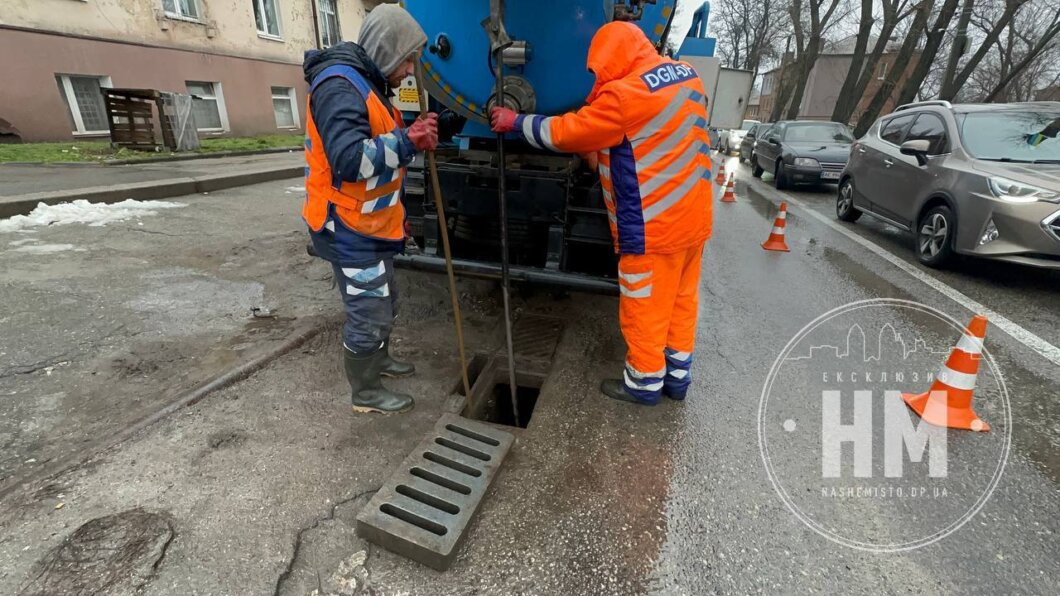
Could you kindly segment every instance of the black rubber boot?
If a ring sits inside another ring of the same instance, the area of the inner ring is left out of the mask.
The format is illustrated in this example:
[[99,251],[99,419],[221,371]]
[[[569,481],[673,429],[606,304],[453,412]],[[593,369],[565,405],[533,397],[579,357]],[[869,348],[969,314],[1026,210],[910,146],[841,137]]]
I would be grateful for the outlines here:
[[344,368],[352,390],[351,400],[354,412],[363,413],[400,413],[409,411],[415,406],[412,396],[387,390],[381,383],[381,374],[386,356],[386,350],[382,348],[368,355],[358,355],[344,348]]
[[606,396],[619,401],[649,406],[656,405],[656,402],[641,400],[630,394],[626,389],[625,382],[621,379],[606,379],[601,384],[600,389]]
[[390,341],[388,338],[384,343],[383,351],[385,356],[382,372],[382,376],[390,377],[394,378],[412,376],[415,372],[415,366],[411,363],[397,360],[392,357],[389,350]]

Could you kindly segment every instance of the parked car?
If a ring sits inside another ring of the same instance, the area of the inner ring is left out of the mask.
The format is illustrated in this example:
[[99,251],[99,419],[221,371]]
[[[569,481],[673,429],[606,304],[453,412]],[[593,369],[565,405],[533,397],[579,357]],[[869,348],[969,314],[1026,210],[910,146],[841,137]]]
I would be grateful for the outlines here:
[[769,128],[768,124],[757,123],[751,126],[742,139],[737,152],[739,162],[744,163],[748,161],[753,152],[753,150],[759,131],[764,132]]
[[757,120],[743,120],[740,128],[728,130],[721,135],[720,144],[718,147],[719,152],[726,155],[731,155],[735,152],[739,151],[740,145],[744,137],[751,128],[759,123]]
[[837,217],[852,223],[864,212],[916,235],[916,253],[920,262],[933,267],[943,266],[956,252],[1060,270],[1060,123],[1060,102],[952,105],[944,101],[928,101],[899,107],[894,113],[878,120],[855,144],[849,164],[841,179],[837,201]]
[[849,128],[844,124],[822,121],[781,121],[772,125],[766,133],[758,136],[751,161],[752,175],[759,178],[766,171],[773,173],[776,189],[785,189],[796,184],[838,183],[849,156],[853,137]]

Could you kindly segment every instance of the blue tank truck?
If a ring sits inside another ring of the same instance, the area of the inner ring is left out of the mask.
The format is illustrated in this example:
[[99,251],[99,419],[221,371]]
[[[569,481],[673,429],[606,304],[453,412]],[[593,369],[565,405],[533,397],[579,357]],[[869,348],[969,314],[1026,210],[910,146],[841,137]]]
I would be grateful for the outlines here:
[[[437,152],[438,170],[456,271],[463,275],[498,279],[501,273],[497,137],[488,129],[488,111],[497,104],[494,54],[486,26],[499,0],[404,0],[404,5],[428,35],[428,50],[422,56],[423,81],[435,111],[440,112],[443,144]],[[579,156],[548,153],[516,141],[505,141],[506,198],[512,281],[610,293],[615,292],[616,261],[598,177],[581,163]],[[503,23],[512,43],[503,53],[506,105],[518,111],[552,115],[579,108],[591,89],[595,77],[584,67],[590,41],[600,26],[616,18],[636,23],[658,47],[663,48],[674,17],[676,0],[507,0],[502,6]],[[420,157],[409,172],[406,200],[411,233],[420,250],[402,256],[398,265],[440,271],[445,269],[431,189]]]

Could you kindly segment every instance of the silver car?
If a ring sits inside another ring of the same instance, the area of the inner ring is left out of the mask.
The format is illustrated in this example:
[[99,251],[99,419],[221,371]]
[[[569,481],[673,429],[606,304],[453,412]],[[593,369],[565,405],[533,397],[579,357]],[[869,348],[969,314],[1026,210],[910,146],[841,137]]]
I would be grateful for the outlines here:
[[849,161],[840,179],[837,202],[837,218],[854,223],[864,212],[915,235],[917,256],[926,266],[941,267],[957,253],[1060,270],[1060,123],[1060,102],[952,105],[944,101],[928,101],[899,107],[894,113],[882,118],[852,145]]

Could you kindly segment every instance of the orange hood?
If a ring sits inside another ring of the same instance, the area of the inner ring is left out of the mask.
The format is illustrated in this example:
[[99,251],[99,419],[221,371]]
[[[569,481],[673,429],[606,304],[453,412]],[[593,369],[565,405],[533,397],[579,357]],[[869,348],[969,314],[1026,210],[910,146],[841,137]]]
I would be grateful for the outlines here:
[[588,53],[587,68],[595,74],[596,82],[587,99],[591,103],[596,97],[602,87],[608,83],[625,77],[632,73],[646,70],[664,61],[650,41],[640,28],[628,22],[613,22],[605,25],[594,35]]

